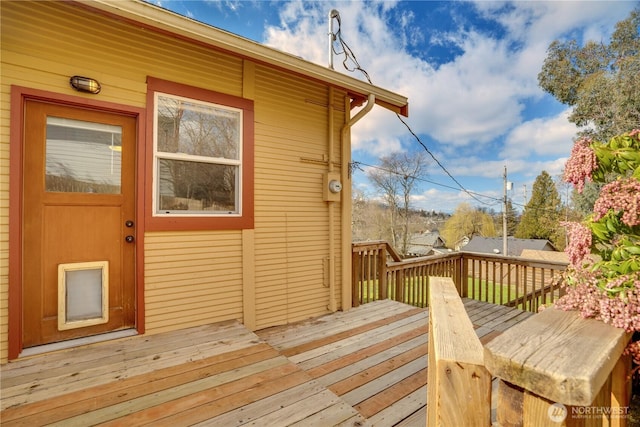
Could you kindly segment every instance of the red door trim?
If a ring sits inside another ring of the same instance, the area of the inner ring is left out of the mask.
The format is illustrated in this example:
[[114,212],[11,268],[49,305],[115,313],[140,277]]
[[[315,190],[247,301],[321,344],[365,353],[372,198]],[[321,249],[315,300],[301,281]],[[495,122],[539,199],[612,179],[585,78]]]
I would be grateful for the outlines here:
[[23,303],[22,286],[22,216],[23,196],[22,192],[23,154],[23,137],[25,101],[33,100],[132,116],[137,118],[136,183],[136,240],[137,244],[136,257],[136,330],[141,334],[145,332],[144,313],[144,198],[145,156],[145,109],[111,102],[105,102],[94,99],[56,93],[13,85],[11,89],[10,108],[10,133],[9,238],[9,255],[8,360],[17,359],[22,349],[22,335],[23,331],[22,312]]

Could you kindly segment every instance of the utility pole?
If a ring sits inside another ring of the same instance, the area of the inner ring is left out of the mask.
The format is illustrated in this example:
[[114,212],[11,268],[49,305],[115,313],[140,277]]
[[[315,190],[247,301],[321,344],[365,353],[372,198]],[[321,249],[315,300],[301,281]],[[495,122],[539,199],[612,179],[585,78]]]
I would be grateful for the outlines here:
[[508,234],[507,227],[507,190],[511,190],[512,183],[507,181],[507,168],[505,164],[504,168],[503,181],[503,255],[506,256],[508,255],[508,251],[507,234]]
[[507,256],[508,252],[507,235],[507,168],[505,164],[504,168],[503,181],[503,256]]
[[329,13],[328,18],[329,34],[328,32],[329,42],[329,50],[328,54],[329,56],[329,63],[328,65],[330,69],[334,70],[333,57],[333,43],[335,42],[336,38],[335,34],[333,30],[333,23],[334,19],[339,19],[339,12],[333,8]]

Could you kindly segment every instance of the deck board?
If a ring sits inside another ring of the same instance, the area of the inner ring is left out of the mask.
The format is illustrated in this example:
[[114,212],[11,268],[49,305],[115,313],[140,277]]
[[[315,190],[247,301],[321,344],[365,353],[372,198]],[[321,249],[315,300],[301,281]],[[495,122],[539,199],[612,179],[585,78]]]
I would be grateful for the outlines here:
[[[403,426],[426,425],[428,310],[386,300],[364,304],[354,309],[288,325],[252,332],[236,321],[227,322],[148,336],[136,336],[25,358],[1,367],[2,425],[45,425],[74,426],[96,425],[213,426]],[[487,342],[509,327],[532,315],[519,310],[463,299],[482,342]]]
[[426,426],[427,385],[424,385],[418,389],[367,419],[375,426],[381,425],[388,426],[418,426],[422,427]]
[[[425,320],[424,312],[404,319],[400,319],[393,323],[382,325],[379,328],[360,333],[357,329],[355,333],[345,337],[339,341],[333,342],[327,345],[316,347],[308,351],[291,356],[290,359],[296,363],[304,364],[305,368],[310,368],[324,362],[327,358],[322,356],[341,353],[350,353],[355,348],[360,349],[368,343],[374,343],[383,341],[388,338],[416,328],[422,325]],[[280,350],[285,352],[286,355],[286,350]]]

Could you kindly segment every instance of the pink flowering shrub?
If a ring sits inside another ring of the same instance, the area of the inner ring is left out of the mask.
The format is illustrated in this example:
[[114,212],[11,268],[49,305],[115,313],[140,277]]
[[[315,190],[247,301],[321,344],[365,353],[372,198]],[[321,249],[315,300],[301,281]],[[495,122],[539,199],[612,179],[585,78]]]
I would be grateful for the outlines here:
[[640,180],[633,178],[624,178],[612,182],[604,186],[601,190],[600,195],[594,206],[593,220],[598,221],[609,213],[610,210],[621,213],[621,219],[623,223],[630,227],[632,227],[640,224],[640,213],[638,210],[638,200],[640,197]]
[[570,222],[564,222],[560,224],[567,228],[567,232],[571,237],[571,244],[564,250],[568,255],[569,260],[572,265],[580,265],[587,257],[591,253],[592,237],[591,230],[587,227],[580,223]]
[[594,151],[590,146],[592,142],[590,138],[582,138],[575,142],[570,157],[565,165],[564,178],[566,182],[571,183],[575,186],[578,192],[582,192],[584,187],[585,181],[591,181],[593,172],[597,167],[596,155]]
[[[606,184],[601,190],[599,197],[594,206],[594,212],[582,223],[564,223],[570,240],[566,249],[571,263],[564,276],[566,293],[555,306],[567,310],[578,310],[585,317],[592,317],[630,332],[640,332],[640,212],[638,208],[640,204],[640,129],[614,137],[606,144],[584,138],[577,141],[567,162],[564,177],[565,181],[572,183],[577,190],[581,192],[587,181],[605,182],[605,177],[613,174],[617,179]],[[626,350],[640,363],[640,344],[634,340]],[[591,254],[599,256],[596,262]]]

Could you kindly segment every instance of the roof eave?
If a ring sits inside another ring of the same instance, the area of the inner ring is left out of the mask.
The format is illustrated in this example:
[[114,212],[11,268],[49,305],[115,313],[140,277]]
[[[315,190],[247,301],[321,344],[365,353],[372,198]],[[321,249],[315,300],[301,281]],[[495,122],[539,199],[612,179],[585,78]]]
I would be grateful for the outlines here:
[[141,0],[93,0],[89,2],[78,0],[77,4],[163,33],[168,34],[219,50],[281,69],[346,90],[355,99],[366,99],[369,94],[373,94],[378,105],[404,116],[408,116],[408,99],[404,96],[343,74],[287,53],[265,46],[253,41],[183,16]]

